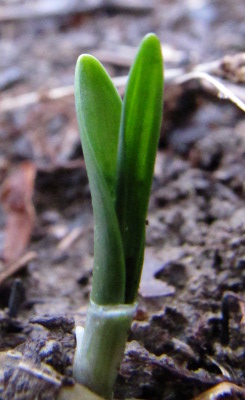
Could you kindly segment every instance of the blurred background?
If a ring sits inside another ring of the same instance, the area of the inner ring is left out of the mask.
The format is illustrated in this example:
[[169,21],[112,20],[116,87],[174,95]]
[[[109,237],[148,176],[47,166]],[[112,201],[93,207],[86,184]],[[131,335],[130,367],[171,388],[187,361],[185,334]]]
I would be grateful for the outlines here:
[[[64,315],[72,316],[79,324],[84,322],[91,285],[93,258],[93,223],[90,194],[76,120],[73,87],[76,60],[81,53],[91,53],[103,63],[123,97],[128,72],[140,40],[149,32],[155,32],[161,40],[165,65],[164,117],[157,157],[146,232],[146,251],[139,298],[139,308],[130,333],[131,346],[126,352],[126,362],[122,368],[116,391],[116,398],[134,398],[189,399],[223,379],[244,385],[244,336],[238,321],[244,320],[244,313],[235,308],[235,318],[230,320],[231,348],[223,347],[220,342],[222,297],[228,290],[243,295],[245,282],[245,262],[244,255],[245,233],[245,13],[244,0],[0,0],[0,324],[1,330],[0,349],[5,350],[23,343],[22,354],[33,339],[35,353],[31,358],[46,361],[45,351],[36,351],[37,337],[46,338],[48,330],[41,330],[39,326],[58,327]],[[63,319],[64,332],[52,330],[52,335],[58,335],[58,341],[45,348],[55,350],[47,360],[62,376],[71,377],[74,343],[73,320]],[[34,394],[24,399],[36,399],[36,385],[34,381]],[[39,316],[51,314],[46,320]],[[61,350],[61,335],[65,344]]]

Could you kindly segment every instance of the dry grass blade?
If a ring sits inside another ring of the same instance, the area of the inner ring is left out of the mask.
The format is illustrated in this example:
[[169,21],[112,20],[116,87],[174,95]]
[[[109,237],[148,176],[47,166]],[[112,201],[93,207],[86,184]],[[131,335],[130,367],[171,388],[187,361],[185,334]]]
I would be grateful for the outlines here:
[[84,229],[80,227],[77,227],[75,228],[65,236],[59,244],[58,247],[59,250],[64,251],[68,250],[76,240],[78,240],[80,236],[84,233]]
[[[70,96],[74,96],[74,88],[73,84],[68,86],[60,87],[51,89],[45,93],[41,91],[27,93],[13,98],[7,98],[0,101],[0,112],[5,113],[3,112],[8,112],[16,109],[51,100],[56,100]],[[122,77],[117,77],[113,79],[113,84],[117,87],[119,91],[125,87],[127,80],[127,76],[120,76]]]
[[[60,87],[48,90],[47,92],[38,91],[34,92],[26,93],[25,94],[0,100],[0,112],[3,113],[10,112],[17,109],[22,108],[39,103],[46,101],[62,99],[63,98],[74,95],[74,88],[73,84],[68,86]],[[127,82],[128,75],[112,78],[114,84],[119,92],[120,95],[123,95],[125,87]],[[165,82],[171,82],[177,77],[183,74],[183,69],[178,68],[165,71]]]
[[245,103],[232,91],[223,83],[218,79],[205,72],[194,71],[177,78],[175,82],[177,83],[175,84],[182,84],[191,80],[202,80],[207,83],[214,87],[217,91],[217,94],[219,98],[223,99],[227,99],[234,103],[240,109],[245,112]]
[[[239,108],[245,112],[245,91],[244,87],[235,83],[238,76],[244,78],[241,74],[242,68],[230,68],[228,74],[225,67],[223,66],[227,64],[227,56],[209,63],[203,63],[195,66],[191,72],[185,73],[185,68],[172,68],[165,70],[165,84],[170,85],[179,85],[193,80],[197,80],[204,82],[203,86],[205,90],[217,93],[218,97],[231,101]],[[0,113],[10,112],[16,109],[25,107],[47,101],[60,99],[74,95],[74,89],[73,85],[54,88],[46,91],[29,92],[25,94],[0,100]],[[102,50],[98,50],[93,53],[101,62],[117,65],[121,67],[130,67],[136,51],[134,48],[122,46],[118,51]],[[178,64],[184,57],[184,53],[167,46],[162,46],[165,61],[174,62]],[[128,77],[127,75],[115,77],[112,80],[120,94],[123,96]],[[238,53],[235,59],[244,60],[244,53]],[[221,80],[220,76],[227,78]]]

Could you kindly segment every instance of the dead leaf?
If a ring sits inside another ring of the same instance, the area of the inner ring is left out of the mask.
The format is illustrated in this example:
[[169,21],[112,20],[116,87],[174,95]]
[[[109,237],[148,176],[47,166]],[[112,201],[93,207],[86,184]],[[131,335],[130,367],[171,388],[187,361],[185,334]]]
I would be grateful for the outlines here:
[[147,247],[145,251],[144,262],[139,292],[144,297],[157,297],[171,295],[175,293],[175,288],[160,280],[155,278],[156,273],[162,268],[163,261],[157,253],[156,249]]
[[102,398],[84,386],[77,383],[74,386],[61,389],[57,399],[58,400],[102,400]]
[[215,400],[222,397],[231,395],[229,396],[233,396],[227,398],[234,398],[234,393],[239,394],[240,394],[244,397],[245,393],[245,389],[236,385],[232,383],[226,382],[224,382],[219,384],[204,392],[198,396],[193,399],[194,400]]
[[20,164],[4,182],[2,187],[0,199],[7,218],[7,221],[5,229],[5,237],[3,253],[4,259],[7,263],[11,263],[17,260],[19,256],[21,256],[29,243],[34,224],[35,217],[35,213],[32,201],[36,171],[35,165],[30,161],[25,161]]

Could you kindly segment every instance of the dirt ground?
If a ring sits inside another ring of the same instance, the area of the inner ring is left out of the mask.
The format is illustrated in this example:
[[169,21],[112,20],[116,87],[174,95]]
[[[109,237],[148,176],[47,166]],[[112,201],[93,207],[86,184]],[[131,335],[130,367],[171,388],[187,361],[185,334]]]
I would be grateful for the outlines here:
[[[215,0],[107,1],[61,2],[53,0],[51,8],[47,0],[0,1],[0,172],[1,194],[0,221],[0,359],[0,399],[45,399],[80,399],[84,395],[72,380],[72,361],[75,343],[74,323],[84,323],[91,285],[93,258],[93,224],[90,194],[77,127],[72,89],[76,59],[83,52],[97,55],[114,78],[126,76],[137,46],[143,35],[153,30],[158,35],[163,45],[166,73],[164,118],[149,209],[144,267],[140,289],[138,309],[133,322],[115,389],[115,398],[131,398],[177,400],[221,398],[236,399],[245,398],[245,294],[245,105],[245,9],[243,0]],[[124,86],[117,82],[119,90],[123,96]],[[67,396],[63,391],[66,387],[70,390]]]

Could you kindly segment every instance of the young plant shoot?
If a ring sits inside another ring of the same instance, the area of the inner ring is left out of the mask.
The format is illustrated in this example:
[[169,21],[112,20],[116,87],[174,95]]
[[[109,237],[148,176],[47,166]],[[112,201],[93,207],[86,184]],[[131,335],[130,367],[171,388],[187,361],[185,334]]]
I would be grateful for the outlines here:
[[131,69],[123,102],[103,66],[91,55],[81,55],[77,62],[75,77],[75,94],[77,117],[83,150],[90,186],[94,216],[94,260],[92,290],[85,328],[82,334],[82,327],[77,327],[77,347],[74,362],[74,378],[104,398],[111,398],[115,381],[135,308],[144,255],[146,218],[161,124],[163,93],[163,66],[160,42],[154,34],[148,34],[141,42],[133,65]]

